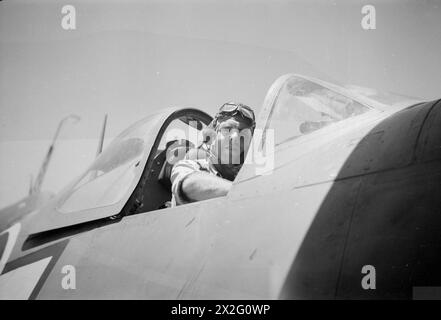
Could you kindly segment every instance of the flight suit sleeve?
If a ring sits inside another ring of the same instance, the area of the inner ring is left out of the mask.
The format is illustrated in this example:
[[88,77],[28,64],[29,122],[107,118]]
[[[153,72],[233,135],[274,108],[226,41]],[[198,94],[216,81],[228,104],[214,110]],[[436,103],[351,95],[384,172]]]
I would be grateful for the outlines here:
[[185,196],[182,192],[182,183],[185,178],[191,173],[200,171],[200,166],[197,161],[191,160],[185,159],[187,160],[182,160],[176,163],[173,167],[171,173],[170,180],[172,184],[172,192],[173,196],[172,205],[178,205],[184,204],[190,202]]

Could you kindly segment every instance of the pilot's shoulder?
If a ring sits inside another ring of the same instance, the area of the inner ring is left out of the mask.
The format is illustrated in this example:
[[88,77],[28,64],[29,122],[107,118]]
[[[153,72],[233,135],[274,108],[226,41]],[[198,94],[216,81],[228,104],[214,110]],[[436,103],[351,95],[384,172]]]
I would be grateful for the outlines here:
[[204,160],[208,158],[208,152],[205,150],[201,148],[191,148],[187,153],[185,157],[185,159],[192,160]]
[[208,152],[203,149],[199,148],[191,148],[187,153],[185,157],[181,160],[175,163],[172,170],[172,177],[179,175],[185,175],[192,171],[210,171],[210,165],[208,159],[209,157]]

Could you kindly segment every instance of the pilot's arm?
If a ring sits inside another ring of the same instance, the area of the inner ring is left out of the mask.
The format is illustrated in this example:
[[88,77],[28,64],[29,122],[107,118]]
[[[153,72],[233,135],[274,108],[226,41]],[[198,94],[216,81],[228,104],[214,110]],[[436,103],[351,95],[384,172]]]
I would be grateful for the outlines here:
[[232,185],[232,182],[210,173],[206,170],[201,162],[193,160],[181,160],[172,168],[171,176],[173,199],[173,204],[178,205],[198,201],[224,196],[228,193]]
[[191,201],[199,201],[219,197],[225,196],[228,192],[232,186],[232,182],[227,180],[205,172],[194,172],[185,177],[185,178],[182,182],[181,191],[185,197],[186,197]]

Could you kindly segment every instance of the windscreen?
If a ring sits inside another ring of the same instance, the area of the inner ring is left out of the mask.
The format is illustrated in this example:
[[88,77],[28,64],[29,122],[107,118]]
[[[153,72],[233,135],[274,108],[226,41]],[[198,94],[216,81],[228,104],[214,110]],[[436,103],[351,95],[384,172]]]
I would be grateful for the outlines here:
[[320,129],[333,123],[357,116],[370,110],[368,107],[350,98],[309,80],[294,76],[286,81],[279,93],[271,112],[267,127],[274,130],[274,137],[276,145]]

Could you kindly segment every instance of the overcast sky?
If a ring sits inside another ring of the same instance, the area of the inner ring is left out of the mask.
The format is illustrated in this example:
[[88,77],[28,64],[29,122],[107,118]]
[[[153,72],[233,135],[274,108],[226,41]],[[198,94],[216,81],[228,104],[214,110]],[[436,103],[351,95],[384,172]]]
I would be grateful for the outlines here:
[[[73,112],[81,117],[81,122],[64,126],[43,187],[48,190],[57,191],[83,170],[94,157],[97,140],[104,114],[109,113],[106,143],[130,124],[156,110],[171,106],[194,106],[212,113],[224,102],[232,100],[241,101],[259,110],[269,87],[278,76],[288,73],[299,73],[333,81],[360,85],[428,99],[441,98],[441,1],[224,1],[112,1],[27,1],[3,0],[0,4],[0,208],[26,195],[30,174],[36,174],[60,119]],[[64,31],[61,26],[61,8],[67,4],[74,5],[77,15],[76,30]],[[376,7],[376,30],[363,30],[361,7],[370,3]]]

